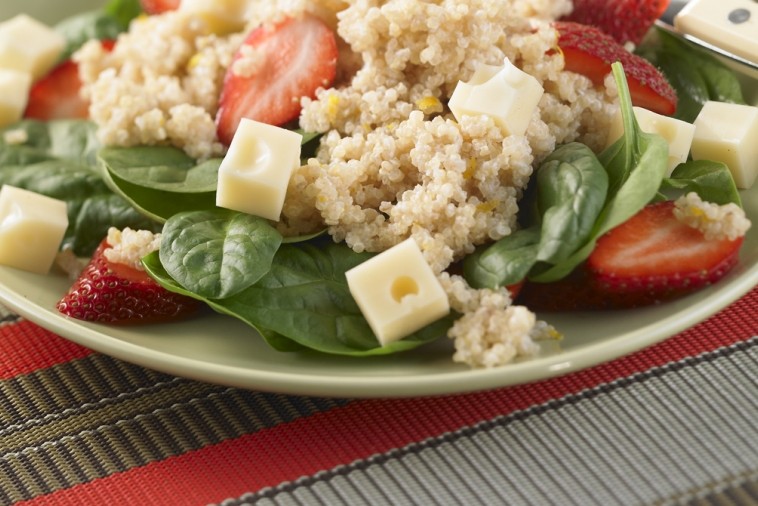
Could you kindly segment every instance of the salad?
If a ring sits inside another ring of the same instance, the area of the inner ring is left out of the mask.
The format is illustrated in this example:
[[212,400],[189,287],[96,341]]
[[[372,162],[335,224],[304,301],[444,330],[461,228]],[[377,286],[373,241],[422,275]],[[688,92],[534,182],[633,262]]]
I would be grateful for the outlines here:
[[[716,160],[685,161],[668,174],[669,147],[664,137],[641,130],[631,105],[694,122],[707,100],[744,104],[736,78],[718,63],[672,39],[642,40],[662,6],[650,1],[615,39],[585,14],[598,11],[592,2],[423,2],[404,0],[381,2],[230,2],[240,11],[233,17],[202,3],[112,1],[100,11],[70,18],[58,27],[68,42],[60,65],[34,85],[24,120],[6,127],[0,159],[0,181],[68,201],[70,222],[63,249],[93,259],[58,306],[65,315],[107,322],[173,321],[204,305],[247,322],[276,350],[293,351],[306,348],[334,354],[361,356],[405,351],[447,335],[455,341],[455,360],[477,367],[497,366],[537,352],[539,340],[560,338],[560,330],[538,320],[533,310],[623,308],[658,303],[716,281],[734,266],[748,224],[729,167]],[[450,314],[390,344],[380,345],[352,295],[344,273],[411,237],[449,298]],[[301,133],[301,163],[291,175],[279,222],[216,206],[219,169],[242,117]],[[524,133],[508,133],[488,113],[455,115],[448,103],[461,83],[473,83],[481,65],[498,65],[507,59],[537,81],[544,91]],[[682,54],[720,80],[703,91],[679,86]],[[136,300],[135,305],[117,304],[118,311],[91,303],[94,295]],[[609,144],[608,133],[616,117],[621,117],[623,135]],[[626,251],[643,251],[641,262],[630,262]],[[132,291],[104,288],[128,280]],[[659,259],[659,252],[673,250],[677,256]],[[635,55],[623,44],[639,46]]]

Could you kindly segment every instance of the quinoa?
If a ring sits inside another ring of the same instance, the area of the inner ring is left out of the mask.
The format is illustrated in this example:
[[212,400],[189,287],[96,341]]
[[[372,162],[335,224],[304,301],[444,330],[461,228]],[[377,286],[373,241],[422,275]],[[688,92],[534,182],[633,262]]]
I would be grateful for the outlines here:
[[[610,121],[618,107],[612,80],[598,88],[586,77],[566,71],[551,21],[571,11],[571,0],[347,0],[253,0],[244,32],[222,36],[205,33],[201,23],[181,11],[137,20],[109,54],[97,43],[88,44],[77,53],[85,93],[91,100],[91,117],[98,123],[101,142],[114,145],[163,144],[178,146],[197,159],[223,155],[225,148],[216,140],[213,122],[223,79],[250,28],[307,12],[315,13],[336,29],[340,54],[335,84],[317,91],[315,98],[303,98],[299,127],[322,135],[316,155],[292,173],[278,228],[285,235],[303,235],[326,229],[335,241],[343,241],[355,251],[382,252],[412,236],[447,291],[453,308],[462,314],[448,333],[455,343],[455,360],[476,367],[499,366],[517,357],[537,353],[536,339],[558,334],[524,307],[514,306],[506,290],[474,290],[461,277],[447,275],[447,269],[482,244],[501,239],[516,230],[519,202],[537,164],[563,142],[580,141],[599,151],[604,146]],[[468,82],[479,64],[501,65],[506,58],[536,79],[545,90],[524,135],[505,135],[489,116],[464,116],[458,122],[446,105],[459,81]],[[255,70],[258,60],[254,50],[242,49],[231,71],[243,75]]]
[[745,235],[751,224],[742,208],[733,203],[722,205],[703,201],[697,193],[691,192],[675,200],[674,216],[680,221],[701,231],[707,240],[721,240],[726,239],[733,241]]
[[161,234],[156,234],[146,230],[140,230],[136,231],[127,227],[122,231],[112,226],[108,231],[107,239],[106,240],[109,246],[103,253],[107,260],[111,262],[124,264],[139,270],[144,270],[141,261],[143,257],[160,248]]

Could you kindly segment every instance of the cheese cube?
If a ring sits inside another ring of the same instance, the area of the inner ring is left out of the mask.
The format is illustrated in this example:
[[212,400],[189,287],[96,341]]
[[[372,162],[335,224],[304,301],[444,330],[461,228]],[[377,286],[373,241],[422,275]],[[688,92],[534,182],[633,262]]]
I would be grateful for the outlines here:
[[[657,134],[664,138],[668,142],[669,152],[667,177],[671,174],[676,166],[687,161],[690,151],[695,130],[695,126],[687,122],[659,114],[640,107],[634,106],[633,110],[640,128],[643,132]],[[621,111],[619,110],[611,123],[609,132],[607,146],[611,145],[623,135],[624,126]]]
[[30,73],[34,81],[46,74],[54,65],[65,47],[65,40],[63,36],[51,28],[24,14],[20,14],[11,19],[0,24],[0,68],[7,68]]
[[674,26],[682,33],[695,37],[750,61],[758,62],[758,2],[747,0],[689,0],[684,7],[674,18]]
[[415,241],[411,238],[385,251],[348,271],[346,275],[350,291],[377,338],[383,346],[400,339],[416,331],[448,314],[450,310],[447,296]]
[[243,117],[233,138],[228,151],[219,168],[216,201],[217,206],[255,215],[278,222],[281,213],[291,173],[299,165],[302,136],[296,132],[244,118]]
[[238,31],[245,27],[246,21],[249,19],[248,12],[251,3],[247,0],[182,0],[178,10],[197,17],[202,20],[209,32],[221,35]]
[[68,226],[67,207],[65,202],[5,184],[0,191],[0,264],[45,275],[50,269],[58,252]]
[[7,126],[21,119],[27,104],[29,92],[32,83],[32,79],[30,73],[13,70],[0,68],[0,128]]
[[726,164],[730,170],[737,188],[748,189],[753,185],[758,174],[758,107],[737,104],[708,101],[703,107],[695,121],[695,132],[691,151],[693,159],[718,161]]
[[449,101],[449,108],[459,123],[464,115],[489,115],[506,135],[524,135],[532,116],[544,92],[543,88],[535,78],[517,68],[506,58],[503,66],[480,65],[468,83],[459,82],[456,87]]

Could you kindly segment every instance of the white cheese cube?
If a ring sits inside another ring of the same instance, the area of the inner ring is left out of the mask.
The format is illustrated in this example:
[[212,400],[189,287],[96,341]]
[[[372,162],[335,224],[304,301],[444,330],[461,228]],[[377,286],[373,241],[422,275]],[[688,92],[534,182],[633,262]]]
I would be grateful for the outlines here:
[[13,70],[0,68],[0,128],[7,126],[21,119],[27,105],[29,92],[32,82],[32,78],[29,73]]
[[[687,161],[696,127],[691,123],[666,116],[635,106],[633,110],[640,128],[643,132],[660,135],[667,141],[669,150],[667,177],[670,176],[676,166]],[[607,145],[611,145],[623,135],[624,126],[621,111],[619,110],[611,123]]]
[[65,47],[65,40],[63,36],[44,24],[24,14],[20,14],[0,24],[0,67],[31,73],[33,80],[37,80],[48,72],[54,65]]
[[0,191],[0,264],[45,275],[50,269],[58,252],[68,226],[67,207],[65,202],[5,184]]
[[741,189],[749,189],[755,181],[758,174],[758,107],[737,104],[708,101],[703,107],[695,121],[695,132],[691,149],[693,159],[718,161],[726,164],[730,170],[737,187]]
[[241,30],[249,19],[248,12],[251,3],[247,0],[182,0],[179,6],[178,10],[197,17],[205,24],[208,31],[217,34],[225,34]]
[[244,118],[243,117],[233,138],[228,151],[219,168],[216,201],[217,206],[255,215],[278,222],[281,213],[291,173],[299,165],[302,136],[296,132]]
[[689,0],[674,19],[674,25],[680,32],[698,38],[750,61],[758,62],[758,3],[750,0]]
[[447,296],[415,241],[411,238],[385,251],[348,271],[346,275],[350,291],[377,338],[383,346],[400,339],[416,331],[448,314],[450,310]]
[[532,116],[544,92],[543,88],[535,78],[517,68],[506,58],[502,67],[480,65],[468,83],[459,82],[456,87],[449,101],[449,108],[459,123],[464,115],[490,115],[506,135],[524,135]]

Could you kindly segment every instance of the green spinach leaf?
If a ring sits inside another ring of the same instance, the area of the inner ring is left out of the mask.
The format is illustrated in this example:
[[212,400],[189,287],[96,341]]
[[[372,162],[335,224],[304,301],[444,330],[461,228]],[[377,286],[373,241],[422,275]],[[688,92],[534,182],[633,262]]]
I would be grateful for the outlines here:
[[259,280],[270,269],[274,256],[282,241],[281,235],[264,219],[249,215],[221,209],[210,211],[185,212],[173,216],[164,224],[160,252],[160,259],[167,272],[186,289],[208,299],[223,299],[239,293]]
[[609,173],[610,186],[606,202],[596,222],[588,239],[584,245],[564,260],[553,266],[538,265],[529,278],[538,282],[550,282],[563,278],[590,255],[599,237],[630,218],[656,197],[659,188],[667,170],[668,144],[661,136],[642,132],[634,119],[628,87],[621,63],[613,63],[612,68],[617,84],[625,127],[632,125],[631,131],[626,131],[623,137],[601,154],[600,159],[604,164]]
[[541,165],[537,173],[537,204],[542,218],[541,235],[536,260],[554,264],[565,260],[586,241],[604,204],[608,188],[608,174],[593,152],[585,145],[578,143],[570,143],[555,150]]
[[661,191],[677,191],[681,193],[696,192],[703,200],[721,205],[732,203],[742,206],[741,199],[730,171],[724,163],[704,160],[689,161],[676,167],[669,178],[663,179]]
[[111,0],[101,9],[79,13],[64,19],[54,27],[66,39],[66,46],[60,58],[61,61],[67,59],[84,44],[90,40],[116,40],[119,34],[127,30],[131,20],[138,16],[142,10],[138,0]]
[[88,256],[94,251],[111,226],[119,228],[131,227],[139,229],[156,230],[156,224],[140,215],[125,201],[110,191],[97,174],[88,166],[65,160],[49,160],[27,165],[0,167],[0,186],[7,184],[66,201],[69,223],[62,246],[72,248],[75,254],[82,256]]
[[472,254],[466,257],[463,263],[463,276],[473,288],[488,288],[492,289],[517,283],[525,279],[529,272],[536,262],[540,243],[540,229],[538,225],[527,229],[521,229],[485,248],[480,248]]
[[640,50],[644,56],[660,68],[677,92],[678,102],[675,117],[692,123],[699,113],[704,103],[709,100],[745,104],[740,84],[734,72],[708,53],[681,39],[658,28],[654,42],[645,44]]
[[[235,317],[258,329],[265,339],[275,336],[275,342],[268,343],[280,350],[285,344],[284,339],[289,339],[300,346],[323,353],[354,356],[384,355],[412,349],[442,337],[450,326],[455,315],[448,316],[403,339],[385,346],[380,345],[350,293],[345,276],[346,271],[370,258],[371,254],[357,254],[344,245],[332,243],[322,247],[310,245],[284,245],[279,249],[269,272],[254,285],[235,295],[222,300],[205,299],[215,311]],[[157,255],[153,254],[142,260],[149,273],[162,285],[171,290],[197,297],[183,289],[165,272]]]
[[164,221],[177,213],[195,210],[212,210],[216,208],[215,198],[220,159],[212,159],[199,164],[181,150],[171,147],[155,147],[143,146],[131,148],[105,148],[99,152],[98,161],[103,179],[113,191],[127,200],[141,213],[157,221]]

